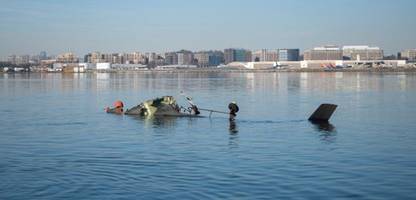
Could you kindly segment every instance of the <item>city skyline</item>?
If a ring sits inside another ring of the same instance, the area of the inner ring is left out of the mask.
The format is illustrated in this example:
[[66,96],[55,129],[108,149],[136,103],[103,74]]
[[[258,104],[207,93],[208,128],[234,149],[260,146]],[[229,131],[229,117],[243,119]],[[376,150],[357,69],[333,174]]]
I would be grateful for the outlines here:
[[258,49],[299,48],[302,52],[307,49],[328,44],[347,45],[355,45],[366,44],[383,48],[386,55],[395,54],[401,50],[416,48],[415,27],[412,21],[415,17],[412,11],[416,2],[409,0],[391,1],[347,0],[333,1],[320,0],[316,1],[261,1],[257,2],[247,1],[184,1],[158,1],[85,1],[58,2],[54,1],[1,1],[0,16],[0,44],[0,58],[4,61],[11,54],[36,54],[43,51],[56,55],[63,52],[73,52],[79,56],[94,51],[109,52],[131,52],[138,51],[159,53],[187,49],[194,51],[209,49],[244,48],[253,50]]

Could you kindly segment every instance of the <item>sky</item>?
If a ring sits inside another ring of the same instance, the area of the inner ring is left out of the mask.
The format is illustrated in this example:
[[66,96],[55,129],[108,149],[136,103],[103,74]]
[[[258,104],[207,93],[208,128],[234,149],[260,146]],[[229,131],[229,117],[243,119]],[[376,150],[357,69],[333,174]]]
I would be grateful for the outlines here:
[[145,52],[163,52],[184,49],[193,50],[235,48],[259,49],[298,48],[302,50],[328,44],[345,45],[365,45],[380,46],[389,55],[408,48],[416,48],[416,0],[410,0],[116,0],[0,0],[0,57],[4,59],[10,54],[38,54],[41,50],[53,55],[65,52],[73,52],[80,56],[91,51],[99,51],[107,53],[140,51]]

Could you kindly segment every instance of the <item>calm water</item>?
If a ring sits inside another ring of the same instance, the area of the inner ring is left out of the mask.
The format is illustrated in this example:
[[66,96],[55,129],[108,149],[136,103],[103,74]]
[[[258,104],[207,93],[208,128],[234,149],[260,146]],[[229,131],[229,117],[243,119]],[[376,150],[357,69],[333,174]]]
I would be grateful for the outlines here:
[[[336,199],[416,199],[416,73],[339,73],[146,73],[110,74],[0,74],[0,199]],[[226,116],[217,113],[210,118],[189,118],[147,119],[107,114],[102,109],[119,98],[129,107],[149,98],[170,94],[177,97],[182,105],[186,105],[179,91],[186,91],[200,107],[227,111],[228,102],[236,100],[240,107],[236,124],[230,124]],[[324,127],[312,124],[305,120],[318,105],[325,102],[334,103],[339,105],[331,121],[331,126]]]

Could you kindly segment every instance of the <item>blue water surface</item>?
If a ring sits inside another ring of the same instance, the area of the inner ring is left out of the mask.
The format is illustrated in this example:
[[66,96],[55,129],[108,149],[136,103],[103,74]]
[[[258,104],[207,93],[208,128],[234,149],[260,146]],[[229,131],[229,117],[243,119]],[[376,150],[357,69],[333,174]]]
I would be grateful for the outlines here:
[[[0,74],[0,199],[416,199],[416,73],[337,72],[315,73],[285,73],[195,72],[172,73],[168,72],[143,72],[137,73],[37,74]],[[226,111],[229,102],[236,101],[241,108],[235,123],[229,123],[227,115],[217,114],[204,118],[158,118],[144,119],[139,117],[105,114],[104,108],[120,98],[128,108],[156,96],[174,95],[181,105],[187,106],[181,91],[192,97],[198,107]],[[320,103],[333,103],[339,106],[328,126],[313,124],[306,120]]]

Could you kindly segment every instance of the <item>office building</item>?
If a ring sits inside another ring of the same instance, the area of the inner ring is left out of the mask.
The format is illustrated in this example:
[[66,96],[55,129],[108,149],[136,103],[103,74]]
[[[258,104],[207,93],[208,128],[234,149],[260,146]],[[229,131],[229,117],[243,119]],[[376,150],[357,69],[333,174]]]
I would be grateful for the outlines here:
[[233,62],[250,62],[252,59],[252,55],[251,51],[244,49],[235,49],[229,48],[231,49],[226,49],[224,50],[224,54],[225,64],[227,64]]
[[57,60],[58,63],[78,63],[79,59],[76,56],[76,55],[70,52],[69,53],[65,53],[58,55],[56,60]]
[[347,60],[382,60],[384,56],[383,50],[381,48],[377,47],[372,47],[361,45],[363,46],[344,46],[343,49],[343,58]]
[[177,65],[178,63],[178,56],[176,52],[167,52],[169,53],[165,53],[165,64],[170,65]]
[[224,56],[222,52],[220,51],[201,51],[203,52],[199,52],[195,53],[194,57],[198,65],[198,67],[205,67],[216,66],[220,65],[223,61]]
[[304,60],[342,60],[343,58],[342,49],[337,46],[327,45],[329,46],[318,47],[312,48],[314,49],[306,50],[304,53]]
[[190,52],[192,51],[182,50],[178,52],[177,51],[178,65],[191,65],[193,64],[194,56],[192,52]]
[[278,52],[278,60],[281,61],[299,61],[299,56],[300,52],[299,49],[279,49]]
[[261,49],[263,50],[254,51],[252,54],[252,61],[257,62],[273,62],[278,61],[278,50],[273,50]]
[[407,49],[409,50],[405,50],[401,52],[401,58],[405,59],[411,62],[416,62],[416,49]]

